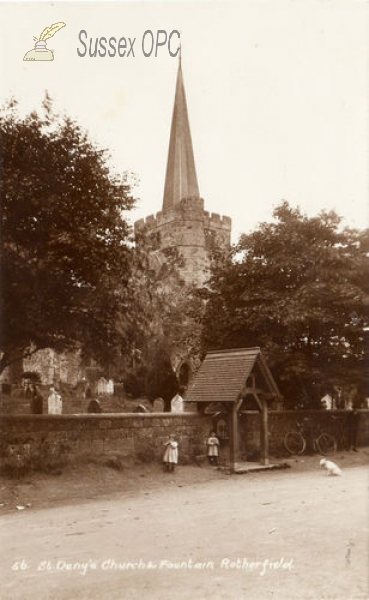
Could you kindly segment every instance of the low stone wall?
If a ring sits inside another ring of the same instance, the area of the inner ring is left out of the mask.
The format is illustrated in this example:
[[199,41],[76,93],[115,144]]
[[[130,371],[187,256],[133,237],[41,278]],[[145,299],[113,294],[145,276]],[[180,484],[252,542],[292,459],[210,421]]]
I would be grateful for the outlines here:
[[[22,457],[37,466],[38,462],[70,459],[74,457],[87,456],[115,455],[123,458],[161,461],[165,443],[170,433],[174,433],[179,442],[180,452],[180,462],[186,463],[206,454],[205,441],[212,429],[216,430],[219,419],[228,422],[228,414],[221,414],[214,418],[196,413],[159,413],[129,414],[54,415],[0,415],[0,458],[5,462],[11,457]],[[286,456],[283,441],[285,434],[289,431],[297,429],[297,423],[308,417],[312,432],[329,431],[340,441],[341,436],[347,425],[348,411],[270,411],[268,415],[269,435],[269,452],[271,456],[278,457]],[[257,460],[260,447],[260,414],[256,411],[249,411],[241,414],[239,418],[239,459]],[[359,425],[358,446],[369,446],[369,410],[359,410]],[[220,442],[220,463],[226,463],[229,459],[229,441],[227,437]]]
[[[351,412],[343,410],[330,411],[306,410],[304,411],[270,411],[268,415],[269,447],[270,456],[286,456],[283,442],[286,432],[298,429],[298,423],[305,422],[304,428],[314,437],[321,431],[326,431],[334,435],[338,443],[339,450],[344,442],[343,433],[348,431],[348,418]],[[239,427],[240,433],[240,452],[251,456],[259,450],[260,436],[260,414],[256,411],[249,411],[241,414]],[[369,409],[359,409],[358,446],[364,446],[369,445]]]
[[164,452],[164,444],[170,433],[174,433],[180,445],[180,462],[191,461],[196,456],[205,452],[205,440],[211,427],[211,418],[194,413],[173,414],[167,413],[146,413],[144,414],[35,415],[1,415],[0,420],[0,457],[6,460],[11,455],[25,457],[32,462],[49,458],[59,459],[80,456],[98,456],[104,454],[115,454],[120,457],[135,458],[146,460],[161,460]]

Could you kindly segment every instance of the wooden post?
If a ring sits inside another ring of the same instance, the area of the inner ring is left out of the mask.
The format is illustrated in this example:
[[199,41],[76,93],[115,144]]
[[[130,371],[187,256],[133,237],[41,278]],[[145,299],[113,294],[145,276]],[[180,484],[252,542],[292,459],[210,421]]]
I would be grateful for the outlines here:
[[268,412],[266,400],[262,400],[261,403],[262,404],[260,426],[260,461],[262,465],[269,465],[269,451],[268,428]]
[[230,433],[230,472],[233,473],[235,472],[235,465],[237,457],[238,443],[238,420],[237,401],[232,404],[231,422]]
[[238,446],[238,412],[243,402],[243,398],[240,398],[232,404],[231,422],[230,433],[230,472],[233,473],[235,472],[235,463],[237,462]]

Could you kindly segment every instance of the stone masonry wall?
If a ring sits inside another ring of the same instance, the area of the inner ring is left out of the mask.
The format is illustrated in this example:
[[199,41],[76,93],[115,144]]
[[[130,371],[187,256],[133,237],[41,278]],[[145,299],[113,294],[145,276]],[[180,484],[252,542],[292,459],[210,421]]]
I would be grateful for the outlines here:
[[184,463],[192,460],[197,456],[205,453],[205,441],[211,427],[211,418],[193,413],[174,414],[166,413],[148,413],[142,414],[36,415],[2,415],[0,419],[0,459],[6,459],[12,454],[34,458],[40,457],[71,458],[79,456],[98,456],[102,454],[112,454],[125,458],[138,458],[144,460],[161,460],[164,452],[164,443],[168,438],[170,433],[174,433],[179,443],[180,461]]
[[[325,430],[334,435],[340,447],[340,440],[343,431],[347,431],[347,418],[350,413],[344,410],[328,411],[307,410],[303,411],[270,411],[268,415],[269,447],[270,456],[286,456],[283,442],[285,434],[289,431],[297,430],[297,424],[305,420],[307,431],[311,431],[313,435]],[[240,454],[251,455],[259,449],[260,435],[260,413],[252,411],[241,414],[239,427],[240,435]],[[358,446],[364,446],[369,445],[369,409],[359,409],[359,418]]]
[[231,225],[231,219],[226,216],[221,216],[215,213],[211,214],[204,210],[204,200],[197,198],[183,198],[179,204],[172,208],[140,220],[135,223],[136,231],[145,226],[150,230],[160,234],[162,248],[177,248],[184,260],[184,265],[181,269],[182,278],[189,284],[195,283],[201,286],[206,281],[209,264],[209,239],[217,246],[226,248],[230,245]]
[[[12,455],[42,460],[88,456],[115,455],[121,458],[162,461],[164,444],[170,433],[174,433],[179,441],[181,463],[193,461],[195,457],[204,457],[206,453],[205,441],[212,429],[217,431],[217,419],[227,420],[227,415],[223,414],[214,419],[209,415],[201,415],[197,413],[185,413],[179,414],[163,413],[129,414],[49,415],[0,415],[0,464]],[[326,430],[332,432],[339,440],[339,431],[348,415],[348,411],[270,411],[268,416],[269,430],[269,452],[271,457],[282,457],[287,455],[282,442],[287,431],[296,429],[297,423],[306,417],[310,418],[314,431]],[[260,434],[260,414],[255,411],[247,411],[240,416],[239,427],[239,460],[258,460]],[[369,410],[360,410],[358,446],[369,446]],[[221,440],[220,449],[220,463],[227,463],[229,459],[229,438]]]

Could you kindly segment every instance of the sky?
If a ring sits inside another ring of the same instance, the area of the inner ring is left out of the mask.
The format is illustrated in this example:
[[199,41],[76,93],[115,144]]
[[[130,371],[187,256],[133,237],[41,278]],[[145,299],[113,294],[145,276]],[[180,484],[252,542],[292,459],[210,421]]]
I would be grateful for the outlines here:
[[[55,110],[76,119],[99,147],[108,149],[115,172],[134,172],[139,182],[135,190],[138,205],[129,215],[131,222],[161,210],[178,60],[169,54],[177,51],[178,35],[172,34],[170,48],[166,43],[150,53],[150,32],[161,41],[173,31],[179,32],[182,50],[182,65],[200,194],[204,198],[206,211],[232,217],[232,242],[242,233],[252,232],[263,221],[271,222],[273,209],[285,200],[309,216],[317,215],[323,210],[335,210],[349,227],[369,227],[369,4],[367,0],[214,0],[110,2],[54,2],[0,2],[0,105],[12,96],[19,98],[21,114],[39,109],[46,89],[53,99]],[[135,39],[131,56],[89,57],[89,40],[119,38]],[[54,51],[54,61],[23,61],[23,57],[46,26],[62,21],[67,25],[47,41],[47,47]],[[80,39],[87,40],[87,56],[78,56],[86,50]]]

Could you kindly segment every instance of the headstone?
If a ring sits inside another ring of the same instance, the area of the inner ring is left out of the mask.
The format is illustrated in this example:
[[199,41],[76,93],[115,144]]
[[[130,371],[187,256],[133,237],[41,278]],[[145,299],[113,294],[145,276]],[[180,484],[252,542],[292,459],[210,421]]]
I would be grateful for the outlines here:
[[104,377],[100,377],[97,382],[97,391],[98,395],[102,395],[107,393],[107,381]]
[[102,409],[100,403],[97,399],[91,399],[88,406],[88,413],[102,413]]
[[32,396],[32,392],[31,383],[29,379],[25,379],[24,382],[24,397],[27,398],[31,398]]
[[134,412],[139,413],[148,413],[149,411],[143,404],[139,404],[136,408]]
[[1,382],[0,387],[1,385],[1,392],[5,395],[11,395],[11,384],[8,382]]
[[164,412],[165,406],[164,400],[161,398],[156,398],[153,403],[153,412]]
[[31,410],[33,414],[42,414],[43,412],[43,398],[39,391],[37,389],[36,385],[34,384],[32,388]]
[[176,413],[182,413],[184,409],[183,402],[183,398],[178,394],[177,393],[171,401],[171,412]]
[[48,398],[48,414],[62,414],[62,400],[60,395],[56,392],[54,388],[50,388],[50,394]]
[[56,413],[54,414],[62,414],[62,401],[61,394],[60,396],[57,392],[56,394]]
[[112,379],[110,379],[107,381],[106,392],[108,394],[113,395],[114,393],[114,383]]
[[322,408],[326,410],[332,410],[333,408],[333,400],[332,396],[328,393],[326,395],[322,397],[320,401],[321,403]]

